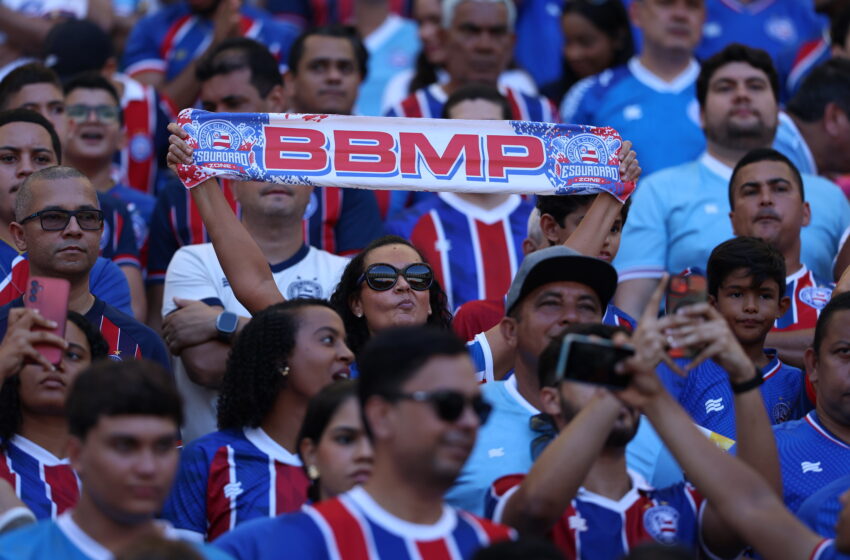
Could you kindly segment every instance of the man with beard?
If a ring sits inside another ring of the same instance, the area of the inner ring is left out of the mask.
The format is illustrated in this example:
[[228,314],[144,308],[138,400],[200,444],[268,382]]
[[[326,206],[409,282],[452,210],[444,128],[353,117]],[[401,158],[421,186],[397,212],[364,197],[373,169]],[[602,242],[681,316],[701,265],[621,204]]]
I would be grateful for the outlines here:
[[213,543],[241,560],[296,558],[359,558],[403,560],[408,559],[436,560],[444,558],[469,559],[482,546],[511,537],[512,531],[444,504],[443,495],[458,475],[474,445],[478,430],[490,413],[490,406],[482,397],[472,363],[462,342],[449,332],[429,327],[405,327],[380,331],[367,344],[359,358],[359,397],[364,423],[374,449],[374,471],[369,481],[339,496],[303,508],[300,513],[253,521],[224,535]]
[[[684,482],[667,488],[655,489],[626,467],[625,446],[637,432],[640,412],[625,405],[608,389],[575,380],[576,371],[557,371],[562,342],[559,337],[550,343],[541,356],[539,365],[540,399],[556,428],[557,433],[527,473],[503,477],[494,483],[488,501],[488,513],[495,520],[514,526],[523,535],[549,536],[568,559],[612,560],[621,557],[637,544],[653,540],[668,545],[678,544],[707,550],[722,557],[733,557],[743,545],[693,486]],[[778,489],[781,485],[776,451],[758,391],[734,390],[742,441],[750,448],[739,447],[739,456],[763,474]],[[673,317],[680,328],[699,319],[703,320],[697,335],[703,343],[715,342],[711,356],[726,366],[732,387],[744,387],[753,377],[755,368],[718,313],[704,304],[691,307],[687,317]],[[565,334],[577,334],[615,340],[615,344],[628,340],[620,329],[602,325],[574,325],[565,330]],[[641,321],[654,325],[654,314],[648,311]],[[657,306],[661,296],[660,288],[652,299],[651,309]]]
[[[734,43],[705,62],[697,82],[697,95],[700,105],[700,118],[707,142],[707,150],[698,160],[653,174],[645,180],[635,195],[617,261],[621,284],[617,292],[616,305],[633,316],[639,316],[664,271],[677,273],[691,266],[705,267],[710,250],[733,235],[731,225],[723,216],[729,212],[728,185],[732,169],[745,154],[755,148],[771,146],[778,124],[778,79],[770,57],[763,51]],[[812,223],[802,231],[802,262],[821,277],[829,277],[842,233],[850,221],[850,207],[840,188],[818,176],[803,175],[803,181],[811,205]]]
[[123,62],[126,74],[144,84],[151,85],[171,101],[177,110],[194,105],[200,90],[200,84],[196,77],[196,62],[213,50],[224,40],[231,37],[249,37],[264,43],[278,59],[282,60],[298,32],[295,26],[275,21],[266,13],[241,0],[182,0],[168,5],[141,19],[134,27],[127,41]]

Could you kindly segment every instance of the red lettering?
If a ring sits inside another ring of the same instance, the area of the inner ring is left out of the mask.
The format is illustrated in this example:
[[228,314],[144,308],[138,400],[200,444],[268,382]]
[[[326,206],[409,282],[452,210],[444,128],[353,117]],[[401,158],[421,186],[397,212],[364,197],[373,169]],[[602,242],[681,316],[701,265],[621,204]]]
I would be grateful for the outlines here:
[[[529,136],[492,135],[487,137],[488,174],[491,179],[506,179],[507,175],[506,171],[535,170],[542,167],[546,159],[543,145],[540,139]],[[510,153],[514,151],[518,153]]]
[[481,152],[478,135],[468,134],[457,134],[452,137],[442,155],[438,154],[424,133],[399,133],[401,158],[400,165],[402,175],[420,176],[419,163],[421,154],[424,163],[427,167],[436,177],[451,178],[456,170],[462,154],[464,158],[464,165],[466,176],[470,178],[482,178]]
[[396,157],[392,149],[395,143],[392,135],[386,132],[368,131],[335,130],[334,135],[334,165],[336,173],[362,173],[386,175],[394,173],[396,168]]
[[[300,172],[322,172],[328,167],[328,155],[325,146],[326,142],[325,135],[320,131],[315,129],[272,126],[264,127],[265,145],[264,156],[266,168]],[[297,154],[307,157],[294,157],[289,154]]]

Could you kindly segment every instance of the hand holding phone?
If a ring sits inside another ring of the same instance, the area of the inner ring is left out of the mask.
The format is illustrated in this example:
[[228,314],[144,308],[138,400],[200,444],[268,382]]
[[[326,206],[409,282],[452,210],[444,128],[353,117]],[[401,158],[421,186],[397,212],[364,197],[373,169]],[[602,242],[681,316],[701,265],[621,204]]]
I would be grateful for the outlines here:
[[575,334],[568,334],[563,340],[556,370],[557,380],[571,380],[603,386],[612,390],[622,390],[630,384],[630,376],[617,374],[615,370],[618,363],[634,355],[634,348],[627,346],[617,346],[610,340]]
[[[35,309],[44,317],[55,322],[57,326],[53,329],[38,328],[33,330],[48,330],[64,340],[67,315],[70,285],[67,279],[31,276],[27,282],[27,289],[23,297],[25,308]],[[34,347],[52,364],[57,365],[61,362],[63,355],[63,348],[48,344],[39,344]]]
[[[677,275],[670,278],[667,289],[666,298],[666,314],[674,314],[684,307],[707,301],[707,281],[705,275],[688,273]],[[697,355],[699,348],[682,347],[680,348],[670,348],[669,355],[673,358],[685,358],[692,359]]]

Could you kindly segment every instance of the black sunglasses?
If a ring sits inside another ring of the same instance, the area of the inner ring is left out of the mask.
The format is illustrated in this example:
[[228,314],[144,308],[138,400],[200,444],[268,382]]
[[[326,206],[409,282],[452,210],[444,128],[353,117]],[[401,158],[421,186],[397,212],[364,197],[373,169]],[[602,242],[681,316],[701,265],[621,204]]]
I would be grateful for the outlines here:
[[75,217],[79,226],[83,230],[94,231],[99,230],[103,227],[104,219],[104,215],[101,210],[93,209],[86,209],[71,211],[59,209],[49,209],[40,211],[26,217],[19,222],[23,224],[36,218],[40,219],[42,229],[46,231],[62,231],[67,227],[70,222],[71,217]]
[[429,264],[423,263],[413,263],[400,270],[389,264],[377,263],[368,267],[358,280],[358,285],[365,281],[370,288],[376,291],[386,291],[392,289],[396,284],[400,275],[404,277],[412,290],[419,291],[429,290],[433,282],[433,272]]
[[447,422],[455,422],[460,418],[467,404],[471,406],[479,420],[479,424],[483,425],[487,420],[492,410],[492,405],[485,401],[481,395],[470,398],[459,392],[451,390],[438,390],[433,392],[419,391],[411,393],[397,393],[387,398],[399,400],[412,400],[417,402],[430,404],[440,419]]

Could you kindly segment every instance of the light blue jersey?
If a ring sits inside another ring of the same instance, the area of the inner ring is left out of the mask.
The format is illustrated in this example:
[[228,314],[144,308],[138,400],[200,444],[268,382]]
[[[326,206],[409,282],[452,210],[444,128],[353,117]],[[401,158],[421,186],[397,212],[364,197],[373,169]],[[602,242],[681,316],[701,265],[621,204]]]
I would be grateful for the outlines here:
[[[69,512],[54,521],[46,520],[33,525],[29,525],[0,536],[0,560],[113,560],[114,556],[110,551],[83,531],[74,521]],[[192,544],[203,558],[214,560],[228,560],[232,557],[220,550],[211,546]],[[168,538],[180,539],[172,528],[166,526],[164,535]]]
[[650,72],[635,57],[624,65],[581,80],[570,89],[560,106],[563,123],[609,126],[615,128],[623,139],[631,140],[639,156],[644,175],[693,160],[705,149],[705,139],[699,124],[699,110],[696,98],[695,82],[700,70],[695,60],[672,82],[665,82]]
[[[705,269],[708,258],[714,247],[733,236],[729,215],[728,185],[732,169],[706,153],[696,161],[658,172],[646,178],[632,198],[633,204],[623,231],[621,247],[614,262],[621,282],[638,278],[660,278],[665,271],[676,273],[693,266]],[[850,221],[850,206],[840,188],[826,179],[811,175],[803,175],[805,196],[811,207],[811,224],[802,230],[802,260],[818,277],[832,277],[832,265],[843,233]]]
[[382,115],[381,103],[386,86],[397,73],[413,68],[420,46],[416,23],[391,13],[384,22],[365,39],[364,43],[369,53],[367,77],[360,87],[354,113],[359,115],[374,116]]
[[[531,428],[531,417],[541,413],[518,392],[516,377],[512,376],[505,381],[489,382],[482,386],[483,396],[494,408],[485,424],[479,429],[476,444],[460,475],[445,497],[449,504],[477,515],[484,515],[484,509],[491,484],[500,477],[512,474],[527,473],[533,464],[532,442],[544,434]],[[681,471],[652,428],[649,422],[644,418],[636,435],[626,448],[627,466],[651,482],[660,486],[674,484],[682,479]]]
[[801,174],[818,175],[817,169],[813,154],[798,128],[791,118],[787,113],[780,112],[776,134],[774,139],[773,148],[782,153],[792,161]]

